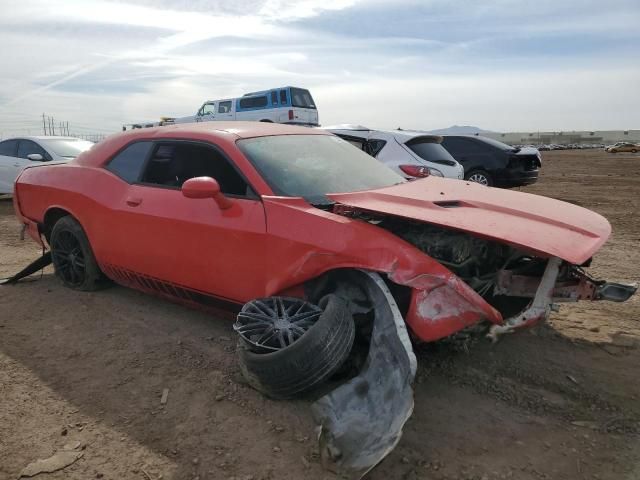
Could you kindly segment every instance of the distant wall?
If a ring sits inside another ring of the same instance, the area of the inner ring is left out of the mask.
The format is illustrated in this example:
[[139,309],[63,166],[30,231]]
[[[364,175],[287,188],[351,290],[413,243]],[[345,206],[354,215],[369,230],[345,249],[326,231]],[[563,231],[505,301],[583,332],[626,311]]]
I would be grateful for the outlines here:
[[498,140],[508,144],[531,144],[535,145],[544,144],[587,144],[591,143],[600,144],[610,144],[622,141],[627,141],[640,143],[640,130],[620,130],[616,131],[573,131],[553,132],[549,131],[545,132],[519,132],[497,133],[484,133],[481,135]]

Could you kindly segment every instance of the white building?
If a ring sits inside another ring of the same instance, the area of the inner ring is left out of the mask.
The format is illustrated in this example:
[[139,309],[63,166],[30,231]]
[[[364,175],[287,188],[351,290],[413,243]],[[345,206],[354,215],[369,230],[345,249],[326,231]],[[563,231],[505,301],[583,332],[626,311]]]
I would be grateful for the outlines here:
[[627,141],[635,143],[640,143],[640,130],[615,130],[613,131],[554,131],[520,132],[496,133],[482,133],[481,135],[509,144],[514,144],[525,145],[530,144],[534,145],[555,144],[605,144],[607,145],[622,141]]

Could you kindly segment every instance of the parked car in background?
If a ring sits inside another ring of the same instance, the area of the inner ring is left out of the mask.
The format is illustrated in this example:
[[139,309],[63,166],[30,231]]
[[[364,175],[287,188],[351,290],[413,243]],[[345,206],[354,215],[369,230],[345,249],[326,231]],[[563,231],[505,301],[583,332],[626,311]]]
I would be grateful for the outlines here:
[[617,142],[616,144],[606,147],[604,151],[611,153],[617,153],[628,152],[635,153],[640,151],[640,145],[634,143],[628,142]]
[[504,187],[506,188],[531,184],[536,182],[542,162],[541,155],[537,149],[531,148],[517,148],[489,138],[480,136],[445,136],[441,143],[464,168],[464,179],[488,186]]
[[214,121],[255,121],[315,126],[319,125],[319,120],[317,108],[309,90],[302,88],[287,86],[262,91],[247,93],[241,97],[216,100],[211,100],[204,102],[195,115],[183,117],[162,117],[159,122],[146,122],[123,125],[123,131],[133,129],[183,123],[192,123]]
[[418,178],[430,175],[458,179],[462,179],[464,175],[464,169],[441,144],[442,140],[441,136],[401,130],[386,131],[382,130],[373,130],[366,127],[353,125],[338,125],[322,128],[349,142],[382,162],[406,178]]
[[0,142],[0,194],[12,194],[14,181],[25,167],[39,162],[66,162],[73,159],[83,152],[91,148],[93,142],[88,141],[73,137],[51,136],[28,136],[7,139]]

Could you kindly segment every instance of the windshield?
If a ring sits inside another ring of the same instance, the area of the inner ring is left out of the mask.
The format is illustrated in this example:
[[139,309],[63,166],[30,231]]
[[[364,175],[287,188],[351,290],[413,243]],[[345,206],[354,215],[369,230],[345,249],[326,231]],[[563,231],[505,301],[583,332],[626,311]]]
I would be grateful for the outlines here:
[[59,156],[67,158],[75,158],[81,153],[91,148],[94,144],[93,142],[77,139],[46,139],[41,141],[42,145],[52,152]]
[[439,143],[417,139],[406,143],[406,145],[417,155],[424,160],[431,162],[445,164],[445,165],[454,166],[456,162],[452,155]]
[[312,97],[309,91],[305,89],[295,88],[290,89],[292,104],[293,107],[307,108],[316,109],[316,107]]
[[345,141],[332,135],[281,135],[244,139],[236,142],[240,149],[259,172],[275,193],[279,195],[301,197],[309,199],[320,198],[329,193],[342,193],[380,188],[405,182],[404,178],[377,160]]

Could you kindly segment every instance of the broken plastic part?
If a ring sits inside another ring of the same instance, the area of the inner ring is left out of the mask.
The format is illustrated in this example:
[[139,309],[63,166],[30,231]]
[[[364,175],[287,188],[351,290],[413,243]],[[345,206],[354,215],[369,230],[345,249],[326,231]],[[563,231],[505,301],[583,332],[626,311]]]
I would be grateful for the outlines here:
[[359,375],[318,400],[312,406],[313,416],[320,429],[319,440],[321,458],[325,468],[335,471],[341,478],[358,479],[362,477],[392,451],[400,439],[403,427],[413,411],[413,391],[411,385],[415,376],[417,363],[403,318],[391,293],[379,274],[363,271],[363,286],[367,292],[374,312],[373,330],[367,360]]
[[563,260],[557,257],[552,257],[548,261],[543,275],[538,286],[535,296],[530,306],[523,312],[506,320],[503,325],[493,325],[487,335],[493,342],[497,341],[498,336],[505,333],[509,333],[518,328],[532,325],[539,321],[547,318],[551,309],[554,288],[561,264]]
[[52,263],[52,259],[50,250],[36,260],[19,272],[11,277],[4,279],[0,279],[0,285],[5,285],[17,283],[21,279],[30,275],[42,269]]
[[595,300],[605,300],[619,302],[623,302],[629,299],[633,295],[634,295],[638,288],[636,284],[630,285],[606,282],[597,287],[596,291]]

